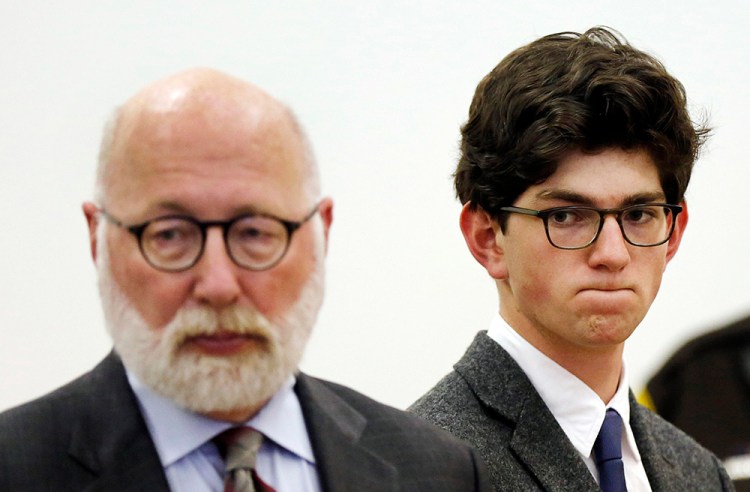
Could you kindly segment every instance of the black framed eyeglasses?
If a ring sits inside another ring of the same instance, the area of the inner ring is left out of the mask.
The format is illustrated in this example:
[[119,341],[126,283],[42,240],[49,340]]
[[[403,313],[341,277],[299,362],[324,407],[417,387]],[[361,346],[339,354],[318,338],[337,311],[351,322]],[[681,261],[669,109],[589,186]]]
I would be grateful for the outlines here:
[[522,214],[537,217],[543,221],[547,237],[551,245],[560,249],[572,250],[586,248],[596,241],[602,229],[605,216],[614,215],[621,230],[624,239],[631,245],[642,247],[651,247],[660,245],[668,241],[674,232],[675,218],[683,210],[682,206],[663,203],[646,203],[614,209],[601,209],[584,206],[568,206],[537,210],[512,206],[499,208],[499,212]]
[[134,225],[127,225],[111,215],[104,208],[100,210],[101,215],[113,224],[126,230],[136,237],[143,257],[151,266],[159,270],[169,272],[179,272],[189,269],[197,263],[204,250],[208,227],[221,227],[228,256],[239,266],[249,270],[260,271],[269,269],[279,263],[288,250],[293,233],[309,220],[319,211],[319,202],[301,221],[290,221],[268,214],[244,214],[226,221],[201,221],[189,216],[174,215],[161,217]]

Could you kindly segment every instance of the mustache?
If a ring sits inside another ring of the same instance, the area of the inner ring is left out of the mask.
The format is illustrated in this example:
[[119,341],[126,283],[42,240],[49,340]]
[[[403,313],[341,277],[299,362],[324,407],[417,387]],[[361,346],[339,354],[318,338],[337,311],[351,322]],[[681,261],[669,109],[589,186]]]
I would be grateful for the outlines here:
[[272,343],[277,337],[276,330],[272,330],[272,325],[268,319],[255,309],[238,306],[230,306],[219,311],[206,307],[199,307],[181,308],[165,328],[163,340],[168,342],[172,347],[181,347],[192,338],[210,336],[238,336],[251,337],[263,343]]

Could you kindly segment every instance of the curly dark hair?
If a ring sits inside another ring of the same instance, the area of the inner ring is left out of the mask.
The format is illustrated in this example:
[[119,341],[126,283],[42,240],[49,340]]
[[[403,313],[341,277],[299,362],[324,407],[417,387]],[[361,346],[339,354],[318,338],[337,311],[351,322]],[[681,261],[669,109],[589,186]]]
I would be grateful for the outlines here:
[[469,110],[469,118],[462,128],[461,156],[454,176],[457,195],[462,203],[470,202],[497,217],[499,207],[510,205],[531,185],[542,182],[555,172],[558,161],[572,150],[595,153],[606,148],[645,149],[655,161],[667,202],[676,204],[683,199],[699,149],[709,133],[708,127],[693,124],[687,111],[685,88],[652,56],[634,48],[616,31],[597,26],[583,33],[564,32],[545,36],[510,53],[479,83]]

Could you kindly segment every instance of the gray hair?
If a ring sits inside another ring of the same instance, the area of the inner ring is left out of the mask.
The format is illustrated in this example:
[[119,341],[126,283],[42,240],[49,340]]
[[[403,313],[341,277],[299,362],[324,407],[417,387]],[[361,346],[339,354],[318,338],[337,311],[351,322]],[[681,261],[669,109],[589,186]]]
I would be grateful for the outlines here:
[[105,177],[111,161],[111,157],[116,135],[116,131],[122,112],[122,107],[118,106],[113,111],[105,123],[102,134],[97,162],[95,188],[94,189],[94,200],[100,206],[104,205],[106,196],[105,181]]

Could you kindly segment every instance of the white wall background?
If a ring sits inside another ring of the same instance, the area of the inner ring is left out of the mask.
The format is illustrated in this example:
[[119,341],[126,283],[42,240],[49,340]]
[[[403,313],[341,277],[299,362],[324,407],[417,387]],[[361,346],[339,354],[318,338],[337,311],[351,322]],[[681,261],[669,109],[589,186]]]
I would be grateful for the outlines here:
[[459,205],[453,197],[450,176],[456,162],[459,133],[476,83],[509,51],[544,34],[605,24],[620,30],[634,45],[657,55],[686,86],[694,114],[708,113],[716,131],[695,171],[688,194],[691,216],[683,247],[667,271],[659,298],[627,347],[634,386],[639,387],[672,350],[689,337],[750,311],[745,281],[750,271],[750,229],[747,218],[748,163],[746,118],[750,111],[750,46],[747,39],[749,4],[741,0],[508,1],[324,1],[82,0],[61,2],[4,0],[0,6],[0,279],[0,410],[42,394],[86,371],[108,352],[110,343],[103,327],[80,203],[90,195],[101,126],[113,107],[148,82],[189,66],[212,66],[255,82],[293,106],[310,133],[321,164],[325,191],[335,198],[335,219],[330,242],[328,296],[303,365],[307,372],[342,382],[395,406],[405,407],[450,369],[478,330],[485,329],[497,303],[493,284],[465,248],[457,223]]

